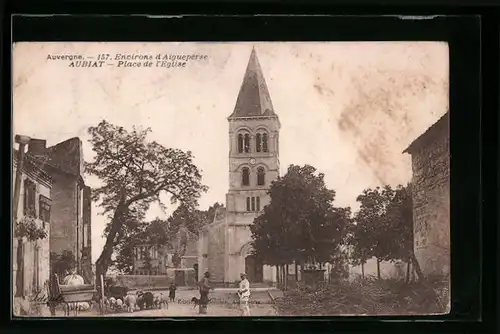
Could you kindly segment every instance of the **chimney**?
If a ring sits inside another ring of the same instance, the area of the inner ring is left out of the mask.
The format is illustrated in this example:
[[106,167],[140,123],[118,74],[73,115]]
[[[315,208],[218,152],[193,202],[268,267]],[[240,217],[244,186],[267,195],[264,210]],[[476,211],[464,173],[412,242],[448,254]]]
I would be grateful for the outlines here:
[[28,152],[36,156],[41,156],[45,155],[47,150],[46,145],[46,140],[38,139],[30,139],[28,146]]

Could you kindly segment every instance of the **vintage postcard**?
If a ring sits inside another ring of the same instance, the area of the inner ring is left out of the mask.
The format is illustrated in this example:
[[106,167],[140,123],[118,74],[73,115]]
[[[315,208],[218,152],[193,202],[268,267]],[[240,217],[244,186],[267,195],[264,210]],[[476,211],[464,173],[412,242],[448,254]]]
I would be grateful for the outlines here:
[[13,145],[12,312],[15,317],[130,317],[415,315],[448,313],[450,309],[450,273],[449,62],[448,44],[439,42],[370,42],[90,43],[23,42],[13,44]]

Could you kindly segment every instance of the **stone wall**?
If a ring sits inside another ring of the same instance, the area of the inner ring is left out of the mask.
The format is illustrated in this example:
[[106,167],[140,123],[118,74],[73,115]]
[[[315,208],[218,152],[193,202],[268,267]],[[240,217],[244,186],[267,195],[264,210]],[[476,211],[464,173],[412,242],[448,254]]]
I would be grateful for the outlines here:
[[161,289],[166,288],[173,282],[175,282],[176,272],[183,272],[185,276],[185,286],[195,286],[196,284],[195,273],[194,269],[188,268],[190,269],[167,269],[166,274],[164,275],[122,275],[116,276],[116,285],[124,286],[130,289],[149,289],[156,288]]
[[84,242],[84,255],[82,258],[82,275],[86,281],[90,282],[93,280],[92,265],[92,251],[91,242],[92,238],[91,227],[91,187],[85,186],[83,193],[83,221],[84,227],[83,232]]
[[76,190],[77,180],[76,176],[60,173],[51,173],[54,180],[52,191],[52,203],[51,222],[52,226],[51,233],[51,252],[61,253],[65,250],[71,251],[76,256]]
[[208,269],[212,276],[211,280],[218,281],[224,281],[225,269],[225,224],[217,224],[209,227],[208,232],[207,238],[208,248],[208,260],[206,264],[208,268],[201,267],[200,270],[204,272],[202,274]]
[[67,173],[75,175],[79,175],[83,174],[83,159],[82,144],[81,140],[77,137],[75,137],[62,142],[48,148],[47,151],[50,158],[50,164]]
[[[406,274],[407,269],[405,263],[399,263],[401,262],[394,263],[383,261],[380,264],[380,268],[381,278],[390,279],[406,279]],[[370,258],[364,265],[364,272],[365,278],[370,276],[377,277],[377,262],[376,258]],[[353,279],[362,276],[362,270],[361,265],[355,266],[349,265],[349,279]]]
[[449,271],[450,261],[450,190],[449,147],[449,132],[442,130],[435,139],[412,154],[413,184],[414,243],[415,254],[424,274],[445,274]]

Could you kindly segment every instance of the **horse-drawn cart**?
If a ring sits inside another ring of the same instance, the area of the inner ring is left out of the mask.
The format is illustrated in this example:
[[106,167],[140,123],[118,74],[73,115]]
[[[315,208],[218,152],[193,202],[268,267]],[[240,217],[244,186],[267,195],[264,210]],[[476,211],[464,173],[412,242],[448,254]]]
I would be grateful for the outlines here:
[[92,284],[88,284],[68,285],[60,284],[56,274],[55,277],[57,284],[57,292],[56,292],[58,296],[57,301],[65,304],[65,315],[69,317],[70,309],[70,305],[74,305],[75,316],[78,314],[78,303],[85,302],[91,303],[93,300],[96,293],[96,287]]

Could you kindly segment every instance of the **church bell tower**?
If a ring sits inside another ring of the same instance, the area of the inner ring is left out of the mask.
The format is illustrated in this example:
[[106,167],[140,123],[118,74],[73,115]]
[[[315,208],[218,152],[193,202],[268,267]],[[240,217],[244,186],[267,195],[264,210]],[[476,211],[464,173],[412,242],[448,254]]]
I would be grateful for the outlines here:
[[229,127],[229,189],[226,200],[228,213],[232,213],[234,219],[233,224],[240,225],[250,225],[255,217],[262,211],[265,205],[269,204],[268,190],[272,181],[277,179],[279,175],[279,139],[280,121],[274,110],[270,95],[254,48],[252,50],[233,113],[228,117]]

